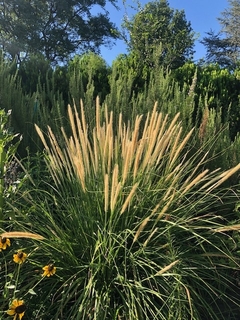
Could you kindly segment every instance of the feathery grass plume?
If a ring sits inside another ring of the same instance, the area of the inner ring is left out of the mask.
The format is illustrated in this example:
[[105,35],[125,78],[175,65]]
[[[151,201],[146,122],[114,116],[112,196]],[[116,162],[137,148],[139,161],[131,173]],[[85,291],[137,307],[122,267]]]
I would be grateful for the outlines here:
[[[54,184],[49,194],[44,193],[44,201],[38,201],[40,215],[34,214],[34,225],[48,244],[45,254],[53,259],[58,268],[58,278],[53,286],[42,286],[43,302],[49,318],[53,319],[59,317],[68,320],[94,318],[98,320],[107,319],[141,320],[150,319],[189,319],[202,320],[203,317],[218,320],[229,314],[233,315],[234,307],[239,308],[240,302],[240,294],[236,294],[237,286],[233,276],[233,270],[239,268],[239,261],[232,247],[231,237],[228,233],[233,222],[227,220],[229,216],[222,215],[221,205],[224,201],[224,191],[220,185],[240,169],[240,164],[225,172],[218,170],[212,171],[207,168],[207,153],[204,148],[197,150],[197,154],[190,153],[193,128],[185,135],[178,113],[173,117],[159,113],[157,103],[146,116],[137,115],[134,122],[124,122],[123,116],[110,111],[97,100],[96,105],[95,126],[89,124],[86,119],[83,105],[69,107],[68,111],[72,133],[68,134],[62,127],[62,137],[56,137],[49,127],[47,137],[36,127],[46,149],[46,159]],[[221,296],[221,309],[216,297]],[[52,296],[52,301],[48,302],[48,296]],[[61,295],[61,304],[57,303]],[[37,197],[42,194],[38,190]]]
[[25,238],[39,240],[43,240],[44,238],[44,237],[38,234],[27,232],[14,231],[10,232],[5,232],[0,235],[0,237],[5,238]]
[[197,82],[197,67],[194,73],[194,76],[192,80],[192,83],[189,89],[188,95],[190,96],[194,95],[195,89]]
[[159,271],[157,272],[156,276],[158,276],[162,275],[169,270],[180,261],[178,260],[177,260],[173,262],[168,265]]
[[199,128],[199,132],[198,134],[201,144],[204,140],[205,137],[206,139],[206,132],[208,123],[209,115],[209,107],[207,106],[205,106],[205,108],[203,112],[202,120]]
[[108,211],[109,203],[109,178],[108,174],[105,174],[104,185],[104,200],[105,202],[104,209],[106,213]]
[[240,224],[236,224],[234,225],[230,225],[225,227],[221,227],[214,229],[210,230],[213,232],[219,232],[234,231],[239,231],[240,229]]

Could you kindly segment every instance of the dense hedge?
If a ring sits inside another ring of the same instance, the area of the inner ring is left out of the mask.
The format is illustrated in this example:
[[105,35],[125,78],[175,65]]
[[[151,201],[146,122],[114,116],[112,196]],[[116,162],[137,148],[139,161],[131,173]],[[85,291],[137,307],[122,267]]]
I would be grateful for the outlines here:
[[[39,150],[40,143],[33,125],[35,123],[45,130],[48,125],[59,132],[61,126],[68,127],[67,114],[67,105],[74,102],[79,105],[81,99],[86,107],[86,116],[90,124],[94,122],[96,97],[99,96],[101,105],[107,104],[113,110],[116,115],[122,112],[124,121],[134,118],[136,114],[149,112],[156,101],[158,102],[158,109],[172,118],[179,111],[185,132],[195,125],[197,129],[193,143],[195,149],[208,140],[211,145],[212,166],[227,168],[239,162],[238,149],[240,141],[238,135],[240,128],[240,119],[239,96],[240,82],[239,69],[232,73],[226,69],[222,69],[217,65],[210,65],[202,66],[189,63],[180,68],[170,71],[164,70],[161,66],[157,66],[153,69],[142,69],[132,55],[121,55],[113,63],[110,68],[103,59],[95,54],[90,53],[82,56],[77,56],[66,66],[59,66],[54,69],[41,57],[32,57],[18,66],[1,59],[0,68],[0,107],[6,110],[12,109],[11,125],[15,131],[23,134],[23,141],[20,148],[20,152],[23,156],[27,147],[33,152]],[[217,140],[212,139],[219,136]]]

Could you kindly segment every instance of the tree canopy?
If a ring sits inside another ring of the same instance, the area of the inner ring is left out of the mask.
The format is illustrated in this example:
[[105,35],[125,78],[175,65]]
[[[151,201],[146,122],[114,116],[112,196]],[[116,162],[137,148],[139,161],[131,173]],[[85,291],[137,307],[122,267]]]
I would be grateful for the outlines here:
[[[106,45],[110,43],[110,39],[117,38],[117,30],[114,24],[110,20],[108,13],[105,8],[107,0],[86,0],[82,1],[72,0],[8,0],[6,1],[0,1],[0,47],[4,52],[10,54],[13,58],[21,52],[34,54],[43,53],[46,58],[52,62],[66,59],[74,52],[80,53],[87,50],[96,51],[100,45]],[[116,0],[108,0],[112,5],[116,6]]]
[[240,53],[240,0],[228,0],[229,7],[223,11],[218,19],[221,25],[221,31],[217,34],[213,31],[208,32],[206,38],[205,36],[201,42],[205,45],[207,51],[206,60],[209,63],[215,62],[224,67],[234,68],[239,61]]
[[194,34],[190,22],[187,22],[184,11],[175,10],[170,8],[168,1],[164,0],[148,2],[132,19],[126,21],[125,25],[129,33],[129,40],[128,44],[129,50],[134,52],[138,57],[142,61],[146,64],[152,66],[157,54],[157,59],[162,64],[170,68],[175,68],[181,65],[193,56]]

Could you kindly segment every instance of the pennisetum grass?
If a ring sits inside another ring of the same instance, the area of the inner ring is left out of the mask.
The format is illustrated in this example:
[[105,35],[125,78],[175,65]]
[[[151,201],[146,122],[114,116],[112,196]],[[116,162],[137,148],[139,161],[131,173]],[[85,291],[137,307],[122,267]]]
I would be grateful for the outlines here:
[[48,249],[45,253],[54,258],[59,277],[53,287],[47,285],[42,287],[41,318],[62,319],[123,319],[127,320],[140,319],[222,319],[230,313],[233,319],[235,309],[239,308],[239,293],[232,294],[238,290],[233,271],[239,269],[239,259],[232,248],[231,230],[239,229],[239,225],[232,226],[227,213],[222,214],[221,206],[224,201],[223,183],[240,169],[240,164],[224,173],[219,170],[211,172],[207,167],[207,154],[200,150],[195,155],[190,155],[192,130],[184,136],[178,114],[171,119],[158,111],[157,103],[146,116],[137,115],[134,123],[124,123],[121,113],[117,116],[101,105],[97,99],[96,108],[95,124],[91,129],[85,118],[84,105],[80,104],[80,109],[68,107],[68,114],[72,132],[70,136],[61,128],[62,136],[57,138],[50,127],[46,134],[36,125],[36,130],[44,145],[47,165],[53,181],[52,187],[48,186],[48,191],[37,190],[38,202],[36,206],[38,213],[31,217],[35,232],[43,237]]

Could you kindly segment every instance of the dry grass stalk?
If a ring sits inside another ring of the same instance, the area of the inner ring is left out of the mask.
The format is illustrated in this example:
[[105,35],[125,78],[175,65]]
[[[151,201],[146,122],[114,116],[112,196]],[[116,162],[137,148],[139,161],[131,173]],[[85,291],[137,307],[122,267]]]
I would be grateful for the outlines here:
[[113,154],[113,140],[114,138],[112,134],[109,138],[109,145],[108,160],[107,171],[110,175],[112,166]]
[[35,124],[35,128],[43,144],[45,149],[46,149],[49,154],[50,152],[50,150],[46,141],[42,132],[40,128]]
[[95,111],[96,117],[96,135],[99,141],[100,133],[100,106],[99,99],[97,96],[96,107],[96,113]]
[[[159,143],[160,149],[157,151],[159,152],[158,155],[156,162],[158,165],[162,160],[162,159],[166,154],[166,152],[170,149],[170,145],[173,153],[175,149],[171,145],[171,141],[175,141],[172,139],[176,136],[176,132],[180,129],[179,124],[177,126],[176,123],[180,114],[179,113],[175,115],[175,116],[171,122],[168,126],[168,128],[166,128],[166,127],[168,116],[166,116],[163,122],[161,130],[161,138],[160,140],[159,138]],[[160,134],[159,137],[160,138]]]
[[133,243],[136,242],[140,234],[148,223],[150,221],[151,215],[150,215],[144,219],[138,229],[134,237],[133,242]]
[[[150,127],[151,125],[151,123],[149,124],[148,141],[147,147],[144,159],[143,158],[142,169],[144,171],[146,169],[147,165],[152,165],[152,154],[157,141],[157,135],[159,131],[159,127],[161,123],[162,122],[155,120],[157,121],[154,121],[157,127]],[[161,117],[159,117],[159,120],[161,120]]]
[[138,238],[140,234],[144,229],[147,224],[150,220],[156,213],[158,210],[160,206],[160,203],[158,203],[152,211],[150,215],[143,220],[138,229],[134,237],[133,242],[137,241]]
[[22,232],[14,231],[12,232],[5,232],[0,235],[0,237],[5,238],[25,238],[39,240],[43,240],[44,238],[44,237],[38,234],[27,232]]
[[[156,218],[157,222],[167,211],[176,197],[180,197],[180,194],[185,194],[194,187],[205,182],[199,189],[210,192],[226,180],[240,168],[240,164],[233,168],[217,176],[206,170],[199,174],[195,174],[206,157],[206,153],[194,168],[190,167],[188,161],[182,157],[182,153],[192,134],[193,129],[182,139],[182,128],[178,122],[179,112],[168,124],[168,117],[157,112],[157,104],[155,104],[152,112],[147,114],[141,135],[140,128],[142,116],[137,116],[132,131],[130,123],[124,124],[120,113],[116,128],[114,128],[113,115],[106,106],[103,113],[104,118],[102,122],[99,100],[97,98],[96,109],[96,125],[90,134],[87,124],[82,103],[81,106],[80,119],[76,106],[72,109],[68,108],[69,118],[72,130],[72,136],[68,138],[63,128],[62,129],[64,148],[61,148],[53,132],[48,128],[49,143],[47,143],[41,130],[36,126],[37,131],[49,156],[50,162],[49,167],[56,183],[60,184],[66,175],[69,179],[78,177],[84,192],[87,192],[86,182],[96,179],[102,179],[103,193],[105,198],[103,206],[105,211],[109,210],[113,211],[119,203],[121,213],[125,212],[136,195],[137,189],[142,187],[150,189],[158,187],[158,181],[153,185],[152,177],[159,177],[159,185],[165,186],[157,205],[159,212]],[[152,212],[140,225],[135,236],[135,241],[153,214]],[[127,186],[132,186],[129,192],[125,192]],[[158,176],[158,172],[163,172],[163,176]],[[181,182],[183,177],[186,182]]]
[[174,199],[176,194],[176,190],[173,189],[172,194],[169,199],[168,201],[158,215],[156,219],[156,222],[160,220],[167,211],[168,209],[171,205],[173,200]]
[[181,191],[182,195],[189,191],[192,187],[196,186],[199,182],[202,182],[202,179],[206,176],[209,171],[207,168],[206,170],[205,170],[201,173],[194,179]]
[[[166,134],[169,134],[172,130],[174,126],[175,126],[178,119],[180,115],[180,113],[177,113],[174,117],[173,119],[168,126],[167,131],[166,129]],[[168,116],[166,116],[166,121],[168,118]],[[165,123],[166,125],[167,120]]]
[[106,135],[104,141],[103,157],[104,161],[106,159],[108,159],[108,163],[110,161],[109,158],[112,159],[113,155],[112,154],[113,146],[111,145],[113,141],[113,114],[111,111],[110,116],[109,123],[106,124]]
[[146,247],[153,236],[158,230],[158,228],[155,228],[150,234],[146,240],[143,245],[144,249]]
[[162,200],[163,204],[169,197],[171,197],[172,194],[175,194],[176,189],[178,186],[177,184],[182,173],[180,170],[173,178],[171,183],[167,188],[163,197]]
[[121,190],[122,190],[122,185],[120,181],[117,186],[115,191],[114,192],[113,202],[112,200],[111,204],[111,212],[113,212],[115,208],[117,201],[118,198]]
[[209,115],[209,110],[208,106],[206,106],[203,113],[202,120],[202,121],[199,128],[199,133],[198,135],[201,142],[203,141],[206,134],[207,127],[208,123]]
[[180,144],[177,150],[175,151],[174,156],[171,160],[169,164],[170,169],[174,163],[180,154],[180,153],[183,149],[186,144],[190,138],[194,130],[194,127],[185,137],[181,143]]
[[[208,153],[207,151],[204,155],[198,162],[191,172],[189,172],[188,177],[186,179],[183,184],[183,188],[184,188],[189,184],[192,179],[194,179],[194,177],[196,173],[202,165],[203,163],[206,159],[208,155]],[[186,162],[185,160],[185,164],[187,164]]]
[[165,181],[168,182],[166,181],[171,181],[172,179],[172,183],[171,185],[175,184],[175,180],[179,178],[180,178],[180,177],[182,173],[183,165],[181,161],[171,172],[166,175]]
[[111,190],[111,194],[110,207],[112,212],[114,208],[114,204],[116,200],[116,193],[120,191],[118,186],[119,182],[118,180],[119,174],[119,168],[118,164],[115,164],[112,175],[112,183]]
[[133,175],[134,181],[136,177],[139,172],[140,161],[141,161],[143,150],[144,144],[143,140],[141,140],[138,142],[138,146],[136,150],[134,162],[133,169]]
[[125,154],[123,154],[123,166],[122,179],[122,183],[124,184],[129,173],[131,166],[131,157],[132,147],[132,143],[130,142],[127,144],[125,141]]
[[181,260],[177,260],[173,262],[168,265],[162,269],[158,272],[157,272],[155,276],[159,276],[162,275],[169,270],[179,262]]
[[[136,163],[136,153],[138,150],[138,142],[139,130],[142,117],[143,116],[137,116],[136,119],[134,129],[132,133],[132,138],[125,141],[125,146],[126,150],[123,154],[124,169],[123,170],[122,183],[124,184],[127,177],[132,167],[132,164],[134,167],[134,172],[133,174],[135,178],[138,167],[138,160]],[[141,152],[139,153],[138,151],[138,155],[141,156]],[[139,156],[138,159],[139,161]]]
[[233,225],[228,225],[230,226],[216,228],[211,230],[213,232],[219,232],[234,231],[240,231],[240,224],[237,224]]
[[105,202],[104,209],[106,213],[108,211],[109,203],[109,178],[108,174],[105,174],[104,183],[104,200]]
[[120,213],[122,213],[120,214],[124,213],[127,208],[127,207],[129,204],[133,196],[134,195],[139,184],[137,183],[135,183],[132,188],[123,205]]
[[[86,121],[84,110],[83,102],[81,99],[80,103],[81,111],[81,116],[83,131],[85,133],[85,137],[87,140],[87,133],[88,131]],[[74,106],[75,113],[77,112],[76,105],[75,103]],[[79,120],[78,116],[77,119],[78,120]],[[99,97],[97,99],[99,100]],[[98,105],[99,103],[99,102],[98,100]]]
[[[239,164],[232,168],[220,174],[219,176],[215,177],[202,187],[201,189],[206,189],[207,194],[208,193],[220,186],[222,184],[238,171],[240,170],[240,162]],[[210,186],[207,190],[206,188],[209,184]]]
[[97,171],[99,166],[99,159],[98,152],[97,139],[97,135],[96,128],[94,128],[93,133],[93,140],[92,155],[93,153],[92,160],[92,166],[94,173],[95,177],[97,175]]
[[173,141],[173,145],[169,155],[169,162],[171,162],[174,157],[177,147],[178,146],[180,141],[181,141],[182,129],[182,127],[178,126],[177,126],[176,130],[175,130],[177,134],[174,138]]
[[194,95],[195,88],[197,83],[197,70],[196,68],[194,75],[191,86],[190,86],[188,94],[190,96]]

